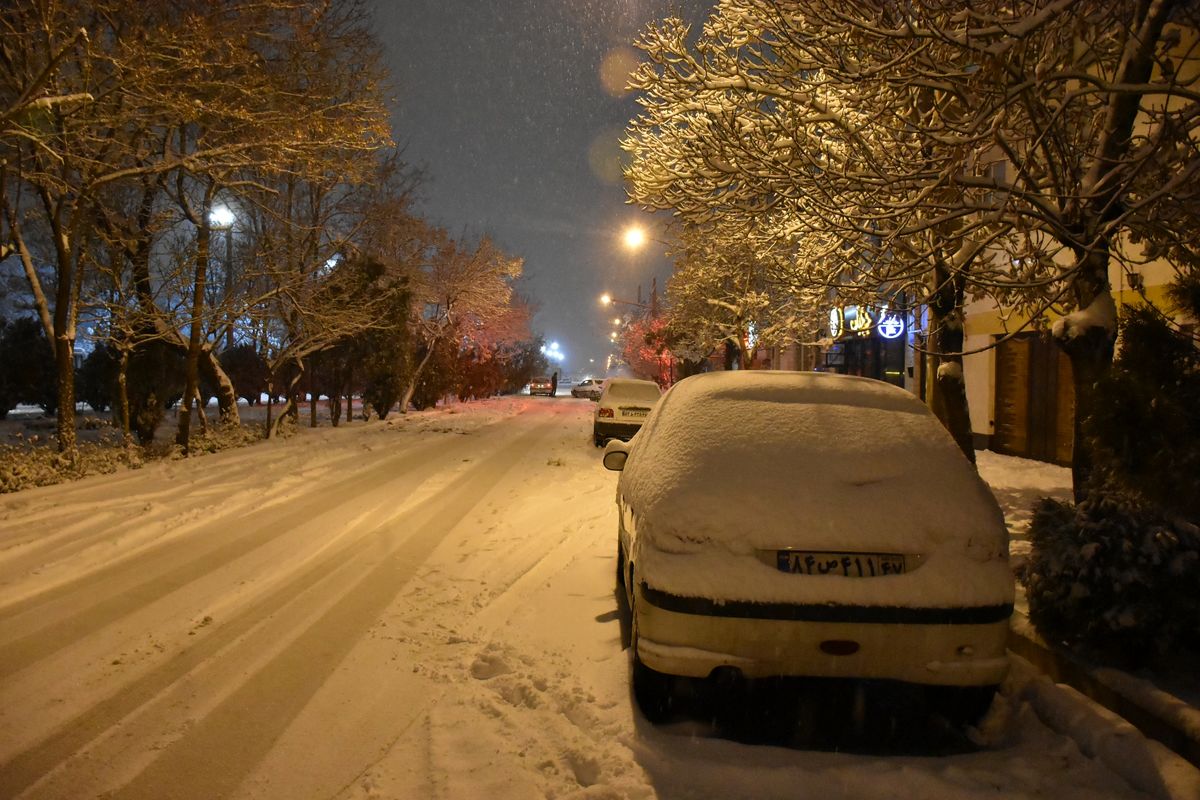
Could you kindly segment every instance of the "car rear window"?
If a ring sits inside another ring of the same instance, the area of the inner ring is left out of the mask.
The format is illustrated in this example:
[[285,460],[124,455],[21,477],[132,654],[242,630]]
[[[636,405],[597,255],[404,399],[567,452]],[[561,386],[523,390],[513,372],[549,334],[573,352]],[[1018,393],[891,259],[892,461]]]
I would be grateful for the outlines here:
[[610,399],[622,401],[637,401],[653,403],[659,399],[661,391],[657,385],[651,382],[623,382],[610,384],[608,390]]

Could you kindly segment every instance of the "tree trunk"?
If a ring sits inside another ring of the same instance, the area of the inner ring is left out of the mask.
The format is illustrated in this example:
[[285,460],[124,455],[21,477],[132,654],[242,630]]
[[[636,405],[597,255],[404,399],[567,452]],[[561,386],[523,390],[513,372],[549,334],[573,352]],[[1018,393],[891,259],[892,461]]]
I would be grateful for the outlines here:
[[75,389],[73,340],[64,335],[54,338],[55,357],[57,372],[57,384],[58,408],[56,420],[59,452],[73,456],[77,445],[75,423]]
[[962,289],[939,268],[935,270],[935,278],[939,283],[929,306],[933,369],[933,379],[930,384],[929,406],[951,435],[967,459],[974,465],[976,458],[961,355],[965,341],[961,295]]
[[1076,504],[1084,499],[1086,487],[1094,469],[1094,454],[1087,438],[1084,434],[1083,425],[1101,401],[1097,388],[1099,382],[1108,372],[1113,359],[1114,347],[1112,337],[1100,329],[1092,328],[1084,334],[1067,341],[1058,341],[1069,357],[1072,368],[1072,380],[1075,396],[1072,469],[1073,494]]
[[201,429],[202,434],[207,436],[209,433],[209,428],[206,410],[208,398],[204,396],[203,392],[198,391],[196,399],[197,403],[197,414]]
[[738,349],[734,343],[727,338],[724,342],[724,370],[729,371],[733,370],[738,357]]
[[[206,222],[197,227],[198,233],[189,334],[185,365],[185,388],[179,411],[176,442],[185,456],[189,455],[192,403],[198,392],[198,367],[201,348],[202,314],[203,314],[210,240],[209,231]],[[206,220],[211,196],[205,198],[203,209]]]
[[406,388],[399,406],[399,411],[403,414],[407,413],[408,408],[415,391],[416,385],[425,367],[429,361],[434,351],[437,341],[435,339],[428,347],[425,355],[414,371]]
[[127,447],[132,443],[132,436],[128,390],[128,379],[127,375],[130,356],[130,349],[122,343],[118,364],[117,385],[117,405],[121,428],[123,445]]
[[[1115,332],[1104,325],[1102,319],[1086,317],[1074,320],[1069,317],[1055,326],[1056,340],[1069,359],[1072,367],[1072,382],[1075,394],[1072,467],[1073,496],[1077,503],[1084,499],[1086,488],[1094,468],[1094,455],[1088,439],[1083,432],[1083,425],[1102,401],[1097,385],[1111,368],[1115,347]],[[1078,309],[1090,309],[1099,298],[1111,306],[1113,302],[1107,276],[1110,255],[1107,247],[1094,247],[1077,253],[1077,260],[1081,265],[1075,281],[1075,301]]]
[[198,366],[205,379],[209,381],[215,390],[218,401],[219,417],[219,424],[223,426],[240,426],[240,415],[237,403],[236,389],[227,374],[221,366],[217,357],[211,346],[204,345],[201,349],[198,358]]
[[310,400],[309,406],[310,418],[310,428],[316,428],[318,423],[317,416],[317,398],[316,375],[316,359],[315,355],[308,371],[308,381]]
[[289,383],[286,395],[287,399],[285,405],[274,422],[273,427],[268,427],[268,438],[274,438],[278,435],[280,427],[285,419],[290,416],[295,419],[297,413],[296,396],[296,388],[304,374],[302,363],[298,360],[299,370]]
[[268,439],[272,437],[273,433],[272,417],[273,413],[275,396],[274,389],[274,382],[273,377],[268,379],[267,386],[267,394],[268,398],[267,405],[267,411],[265,423],[265,435]]

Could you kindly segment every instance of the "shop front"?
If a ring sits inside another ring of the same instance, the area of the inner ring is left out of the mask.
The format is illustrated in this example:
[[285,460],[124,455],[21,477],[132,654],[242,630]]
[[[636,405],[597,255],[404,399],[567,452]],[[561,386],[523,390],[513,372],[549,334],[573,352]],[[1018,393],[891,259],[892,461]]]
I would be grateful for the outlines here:
[[907,387],[912,374],[909,324],[904,313],[883,307],[846,306],[832,309],[830,313],[829,331],[832,342],[824,352],[824,367],[826,371],[872,378],[888,382],[901,387]]

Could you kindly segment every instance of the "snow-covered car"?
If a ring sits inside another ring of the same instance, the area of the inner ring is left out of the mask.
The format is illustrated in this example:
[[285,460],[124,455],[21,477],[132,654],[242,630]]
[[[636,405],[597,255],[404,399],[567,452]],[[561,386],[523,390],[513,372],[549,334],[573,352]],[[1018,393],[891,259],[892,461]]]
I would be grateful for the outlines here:
[[901,388],[870,379],[820,373],[739,371],[702,374],[682,380],[665,394],[632,443],[609,442],[602,458],[607,469],[623,470],[618,483],[618,576],[632,612],[633,693],[646,716],[655,722],[669,716],[678,677],[733,679],[727,685],[744,685],[744,679],[796,676],[883,680],[912,685],[958,722],[973,722],[985,712],[1008,667],[1005,646],[1014,595],[1005,524],[998,503],[946,431],[921,401]]
[[546,376],[537,376],[532,378],[529,384],[529,395],[538,395],[553,396],[554,392],[554,386],[551,378]]
[[660,398],[662,391],[655,382],[630,378],[613,378],[607,380],[597,402],[597,407],[594,412],[593,439],[598,448],[611,439],[628,440],[636,434]]
[[604,388],[605,380],[600,378],[587,378],[572,387],[571,393],[574,398],[588,398],[594,400],[599,398]]

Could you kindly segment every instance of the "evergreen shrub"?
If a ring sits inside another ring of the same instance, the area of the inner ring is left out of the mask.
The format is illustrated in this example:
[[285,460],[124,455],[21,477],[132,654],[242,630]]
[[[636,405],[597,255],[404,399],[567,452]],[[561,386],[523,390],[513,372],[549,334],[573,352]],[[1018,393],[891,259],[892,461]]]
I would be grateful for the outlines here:
[[1097,655],[1127,663],[1200,644],[1200,534],[1196,526],[1178,517],[1172,519],[1135,493],[1107,482],[1092,486],[1086,499],[1076,507],[1047,498],[1036,507],[1029,533],[1033,551],[1024,575],[1031,620],[1045,638],[1078,646]]

